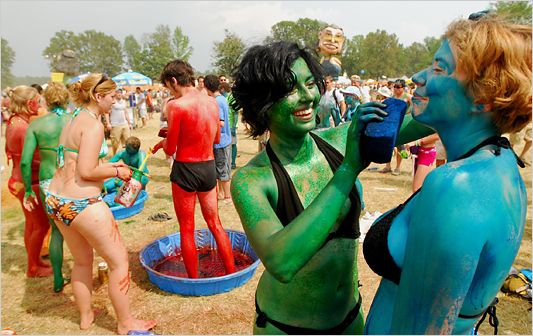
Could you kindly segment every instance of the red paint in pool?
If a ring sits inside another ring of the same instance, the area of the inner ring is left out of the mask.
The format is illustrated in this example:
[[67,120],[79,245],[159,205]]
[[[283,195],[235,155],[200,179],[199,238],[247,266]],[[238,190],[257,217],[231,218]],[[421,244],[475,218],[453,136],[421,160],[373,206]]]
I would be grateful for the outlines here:
[[[199,266],[199,278],[207,278],[218,277],[226,275],[225,270],[217,249],[213,249],[209,247],[198,248]],[[175,255],[162,258],[154,263],[153,269],[158,272],[166,275],[184,278],[188,278],[180,249],[176,249]],[[251,257],[237,250],[233,250],[234,259],[236,272],[249,267],[253,262]]]

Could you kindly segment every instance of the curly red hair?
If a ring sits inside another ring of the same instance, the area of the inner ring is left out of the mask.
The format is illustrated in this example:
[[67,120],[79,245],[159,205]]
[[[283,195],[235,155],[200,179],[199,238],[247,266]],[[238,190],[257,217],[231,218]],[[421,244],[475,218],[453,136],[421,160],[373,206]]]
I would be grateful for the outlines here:
[[452,23],[448,28],[445,37],[449,40],[456,55],[458,70],[466,75],[465,84],[476,104],[488,104],[491,108],[495,125],[501,133],[508,133],[518,131],[524,127],[531,121],[532,103],[532,27],[524,25],[519,25],[504,21],[493,15],[487,15],[477,20],[460,20]]

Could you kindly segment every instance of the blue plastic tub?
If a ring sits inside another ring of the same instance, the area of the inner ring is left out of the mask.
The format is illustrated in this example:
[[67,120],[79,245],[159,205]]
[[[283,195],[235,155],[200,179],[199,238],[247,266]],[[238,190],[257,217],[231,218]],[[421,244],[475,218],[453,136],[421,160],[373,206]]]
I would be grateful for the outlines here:
[[141,190],[139,195],[134,204],[130,207],[126,208],[122,205],[114,202],[116,192],[111,193],[104,196],[103,199],[109,206],[112,212],[115,219],[118,220],[128,218],[141,212],[144,208],[145,202],[148,198],[148,194],[145,190]]
[[[140,253],[140,261],[142,265],[147,271],[150,281],[156,285],[161,289],[168,292],[189,296],[204,296],[227,292],[244,284],[252,277],[260,262],[256,254],[250,245],[246,235],[242,232],[231,230],[225,230],[229,237],[233,249],[241,252],[252,258],[253,262],[250,266],[240,271],[225,276],[209,278],[200,278],[196,279],[176,277],[163,274],[152,269],[155,263],[163,258],[174,254],[176,249],[180,249],[180,233],[175,233],[161,238],[147,245]],[[216,247],[216,243],[214,238],[210,231],[206,229],[195,230],[195,239],[197,247]]]

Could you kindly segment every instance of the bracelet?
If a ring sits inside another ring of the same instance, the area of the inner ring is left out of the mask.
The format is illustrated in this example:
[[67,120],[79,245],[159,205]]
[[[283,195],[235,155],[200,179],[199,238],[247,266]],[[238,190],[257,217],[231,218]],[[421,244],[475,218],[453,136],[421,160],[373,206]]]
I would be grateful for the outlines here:
[[115,166],[116,172],[116,177],[118,177],[119,176],[118,167]]

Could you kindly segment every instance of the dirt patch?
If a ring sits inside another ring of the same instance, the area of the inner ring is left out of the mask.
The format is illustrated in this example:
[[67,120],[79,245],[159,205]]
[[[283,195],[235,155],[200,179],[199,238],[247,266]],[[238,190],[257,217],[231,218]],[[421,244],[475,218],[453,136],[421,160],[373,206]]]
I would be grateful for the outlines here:
[[[130,292],[131,308],[136,316],[158,320],[159,324],[155,330],[159,334],[251,334],[254,315],[254,294],[257,282],[265,267],[261,265],[248,283],[228,293],[205,297],[186,297],[161,291],[151,283],[139,262],[139,251],[150,242],[179,230],[172,203],[168,176],[170,169],[162,151],[149,159],[148,164],[152,178],[147,187],[149,198],[143,211],[134,217],[119,221],[120,231],[129,252],[132,281]],[[95,307],[101,310],[93,326],[88,331],[80,331],[78,327],[79,319],[70,284],[59,295],[52,292],[52,278],[29,279],[25,277],[26,259],[23,240],[23,216],[19,203],[6,189],[11,167],[2,172],[2,243],[1,247],[2,269],[2,328],[9,327],[21,334],[113,334],[117,323],[107,294],[107,285],[101,285],[97,278],[97,265],[101,258],[95,257],[94,268],[95,289],[93,300]],[[411,185],[412,161],[408,159],[402,163],[402,175],[381,174],[375,170],[366,170],[360,176],[363,185],[366,210],[383,212],[402,202],[410,195]],[[501,294],[498,310],[501,334],[531,334],[531,303],[519,298],[506,296]],[[368,312],[380,279],[367,266],[359,248],[359,276],[362,284],[363,310]],[[531,268],[531,198],[528,202],[527,224],[521,248],[515,262],[517,268]],[[257,150],[257,141],[248,138],[243,132],[244,128],[241,124],[238,132],[239,136],[237,166],[241,167],[253,157]],[[144,129],[133,130],[132,134],[142,139],[142,148],[146,150],[157,142],[158,118],[157,113]],[[225,228],[243,231],[240,220],[232,204],[221,202],[219,206],[221,220]],[[64,272],[69,277],[73,263],[72,257],[65,245]],[[148,219],[151,215],[165,211],[173,218],[164,222],[152,221]],[[531,167],[521,171],[531,196]],[[195,214],[197,229],[206,227],[198,205]],[[484,334],[491,334],[491,330],[486,322],[480,331]],[[6,165],[5,153],[2,153],[2,163]],[[380,167],[373,164],[370,169]]]

